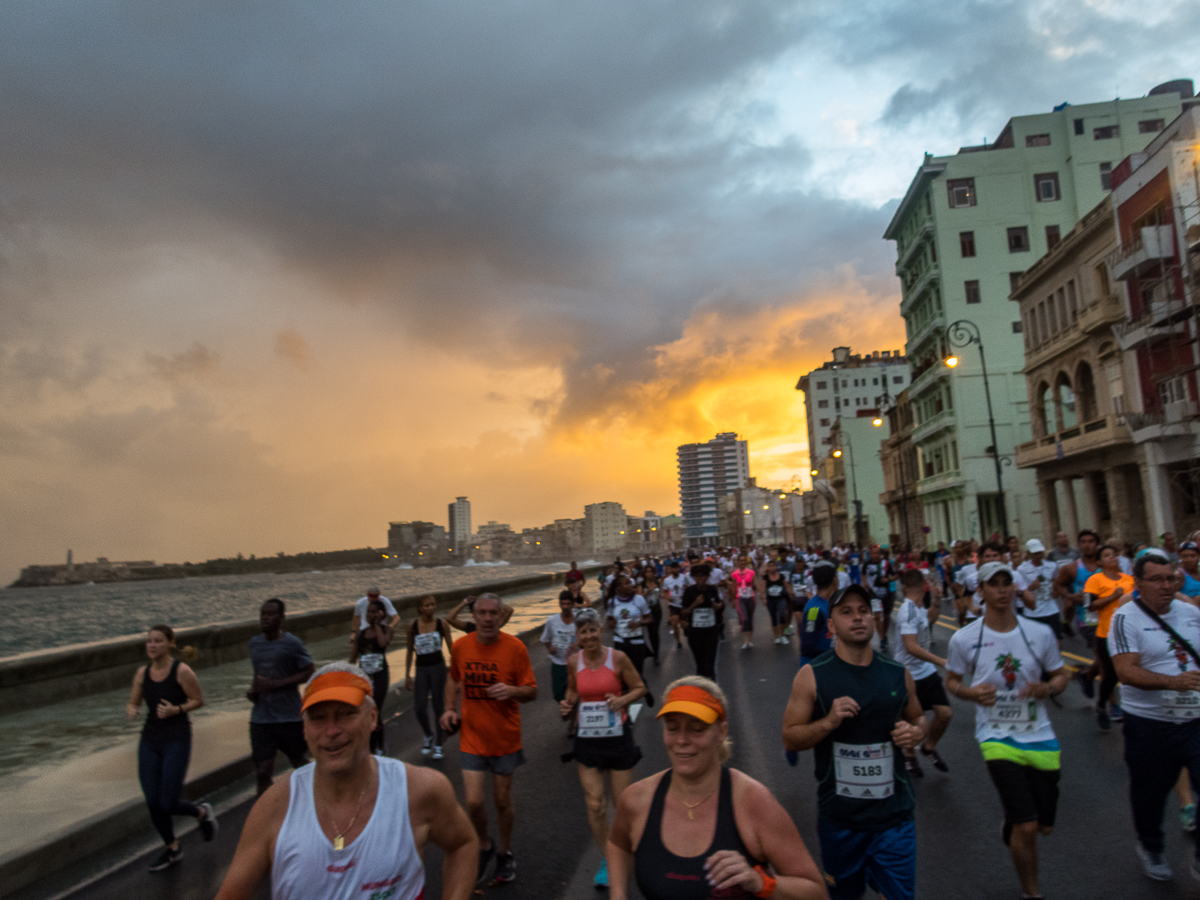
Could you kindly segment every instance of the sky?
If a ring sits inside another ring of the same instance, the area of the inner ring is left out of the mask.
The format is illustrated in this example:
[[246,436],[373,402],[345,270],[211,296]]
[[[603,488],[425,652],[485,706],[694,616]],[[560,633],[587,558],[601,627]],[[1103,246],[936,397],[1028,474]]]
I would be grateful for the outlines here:
[[1200,4],[1088,0],[817,2],[684,0],[290,3],[13,2],[0,23],[0,580],[14,579],[21,565],[100,557],[173,561],[385,545],[388,520],[446,520],[446,503],[468,495],[476,524],[493,519],[521,528],[582,514],[584,504],[615,499],[632,512],[678,512],[675,446],[733,430],[750,442],[752,475],[770,487],[804,483],[808,466],[800,377],[844,343],[858,353],[904,346],[893,248],[881,234],[926,151],[942,154],[995,137],[1010,116],[1146,92],[1163,80],[1200,76],[1190,36],[1200,31]]

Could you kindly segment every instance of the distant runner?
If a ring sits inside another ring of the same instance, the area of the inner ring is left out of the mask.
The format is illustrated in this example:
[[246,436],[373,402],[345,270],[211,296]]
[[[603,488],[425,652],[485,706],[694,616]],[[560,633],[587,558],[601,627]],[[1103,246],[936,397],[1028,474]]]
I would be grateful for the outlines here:
[[282,752],[294,768],[305,765],[307,748],[303,732],[299,686],[311,678],[314,666],[306,647],[299,638],[282,630],[285,617],[285,604],[281,599],[273,598],[264,602],[260,609],[260,625],[262,633],[249,639],[249,652],[254,678],[247,695],[253,704],[250,720],[250,739],[259,797],[271,786],[277,753]]
[[[407,639],[405,688],[414,693],[414,712],[424,736],[421,753],[435,760],[443,759],[443,731],[440,719],[443,712],[447,669],[442,648],[452,643],[450,625],[435,616],[437,602],[435,596],[427,595],[421,599],[418,608],[418,617],[411,622],[407,630]],[[429,713],[431,703],[433,714],[432,724]]]
[[[898,642],[894,658],[908,670],[913,679],[918,700],[924,713],[934,713],[920,750],[936,769],[946,773],[949,768],[935,748],[952,720],[952,710],[937,667],[946,667],[946,660],[931,652],[931,629],[940,614],[940,596],[926,610],[923,599],[930,586],[920,569],[907,569],[901,576],[903,599],[895,617]],[[922,777],[923,773],[914,750],[905,752],[905,765],[911,775]]]
[[719,616],[724,606],[717,588],[709,583],[711,568],[706,564],[698,564],[691,567],[691,577],[694,583],[685,588],[682,600],[681,619],[687,623],[687,634],[689,645],[694,657],[697,674],[715,680],[716,676],[716,659],[722,629]]
[[353,630],[352,639],[356,639],[357,632],[367,627],[367,610],[370,603],[377,600],[383,604],[390,625],[394,628],[399,624],[400,619],[398,613],[389,598],[381,595],[379,588],[373,587],[368,590],[366,595],[358,599],[355,604]]

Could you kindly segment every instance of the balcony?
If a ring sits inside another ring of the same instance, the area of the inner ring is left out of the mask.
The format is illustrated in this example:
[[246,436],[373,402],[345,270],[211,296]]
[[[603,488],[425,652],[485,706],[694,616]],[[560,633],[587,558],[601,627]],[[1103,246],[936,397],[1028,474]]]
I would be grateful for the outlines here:
[[1143,344],[1155,341],[1170,335],[1186,334],[1187,330],[1186,318],[1192,314],[1192,310],[1183,299],[1176,298],[1152,300],[1140,316],[1127,322],[1120,322],[1113,325],[1113,332],[1123,350],[1131,350]]
[[1160,225],[1141,228],[1128,245],[1119,248],[1109,255],[1108,263],[1114,280],[1127,280],[1140,277],[1143,273],[1175,255],[1174,230],[1172,225]]
[[1059,432],[1021,444],[1016,447],[1016,468],[1031,468],[1048,463],[1115,446],[1130,443],[1133,439],[1130,428],[1126,423],[1127,417],[1109,415]]
[[917,496],[924,496],[939,491],[962,486],[964,482],[961,470],[949,470],[930,476],[926,477],[917,482],[916,491]]
[[1082,307],[1078,313],[1078,325],[1084,332],[1089,332],[1123,321],[1126,315],[1124,305],[1120,297],[1115,294],[1110,294],[1098,299],[1095,303]]
[[901,275],[925,237],[932,233],[933,223],[932,219],[925,219],[903,252],[897,260],[895,267],[896,274]]
[[918,444],[926,440],[930,437],[948,428],[954,427],[956,423],[955,413],[954,409],[945,409],[925,421],[914,427],[911,437],[912,442]]
[[903,297],[901,307],[901,315],[906,314],[911,308],[916,299],[918,299],[931,284],[940,277],[940,267],[935,262],[913,284],[911,288],[903,291]]
[[1126,416],[1131,432],[1132,440],[1137,443],[1192,434],[1200,425],[1197,419],[1200,414],[1196,401],[1186,400],[1165,404],[1162,412],[1142,413],[1131,413]]
[[910,400],[915,400],[934,384],[942,377],[948,376],[951,370],[947,368],[941,360],[937,359],[923,371],[915,375],[907,388]]
[[906,341],[906,355],[910,355],[916,352],[924,341],[933,333],[943,331],[946,325],[946,319],[943,312],[939,312],[934,315],[923,325],[918,328],[913,334],[909,335]]

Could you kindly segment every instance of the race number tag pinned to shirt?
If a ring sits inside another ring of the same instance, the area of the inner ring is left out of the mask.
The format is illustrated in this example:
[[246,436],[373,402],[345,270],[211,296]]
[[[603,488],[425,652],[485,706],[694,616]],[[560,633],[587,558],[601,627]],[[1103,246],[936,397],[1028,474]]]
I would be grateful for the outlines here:
[[986,708],[988,725],[1003,731],[1016,734],[1035,731],[1037,727],[1037,701],[1030,698],[1020,698],[1018,690],[996,691],[996,701],[994,705]]
[[894,790],[893,759],[893,746],[891,742],[872,744],[850,744],[834,742],[833,755],[838,796],[866,799],[880,799],[892,796]]
[[437,630],[425,633],[417,633],[414,638],[414,650],[419,655],[427,655],[438,652],[442,638],[441,633]]
[[564,650],[570,646],[574,640],[574,634],[570,631],[556,631],[552,637],[552,645],[557,649]]
[[738,597],[741,599],[748,599],[754,597],[755,593],[753,588],[749,586],[743,586],[738,589]]
[[1161,693],[1163,699],[1162,709],[1165,716],[1176,719],[1187,720],[1200,718],[1200,692],[1192,691],[1177,692],[1164,689]]
[[579,707],[579,714],[577,736],[581,738],[591,738],[614,737],[622,734],[622,724],[617,712],[609,709],[606,701],[594,701],[592,702],[582,702]]
[[374,675],[379,673],[383,670],[385,663],[385,658],[383,654],[377,653],[368,653],[360,655],[358,664],[362,671],[368,675]]
[[716,624],[715,611],[710,607],[694,609],[692,613],[691,626],[695,628],[707,628],[712,627]]

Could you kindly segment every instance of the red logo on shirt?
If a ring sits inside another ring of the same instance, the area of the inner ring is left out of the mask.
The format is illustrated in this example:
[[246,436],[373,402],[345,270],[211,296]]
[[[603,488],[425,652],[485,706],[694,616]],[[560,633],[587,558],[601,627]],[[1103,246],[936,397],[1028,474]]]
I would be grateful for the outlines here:
[[347,863],[343,865],[331,865],[327,866],[327,872],[338,874],[344,873],[356,865],[356,860],[352,859]]

